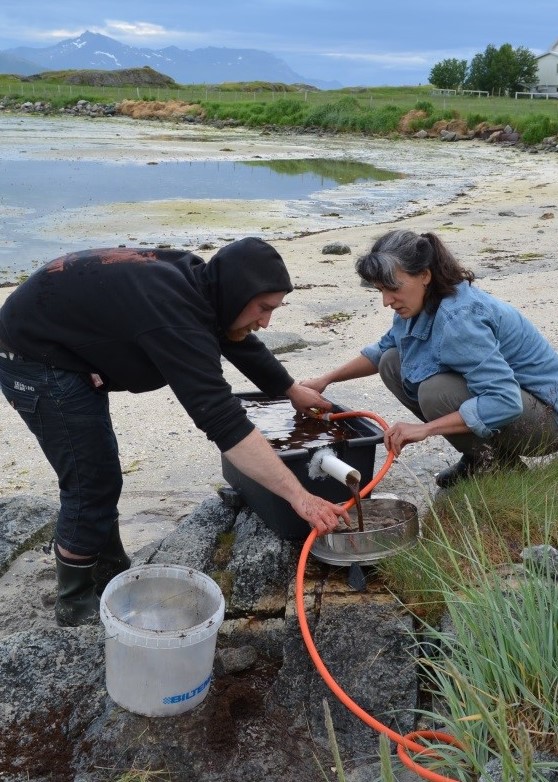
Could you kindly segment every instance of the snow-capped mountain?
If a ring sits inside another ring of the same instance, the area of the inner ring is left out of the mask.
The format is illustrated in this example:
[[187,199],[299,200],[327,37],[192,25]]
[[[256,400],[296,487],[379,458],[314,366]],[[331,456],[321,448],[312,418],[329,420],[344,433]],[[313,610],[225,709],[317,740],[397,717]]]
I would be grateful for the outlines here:
[[315,80],[310,80],[295,72],[281,59],[267,52],[254,49],[237,49],[210,47],[193,50],[186,50],[173,46],[161,49],[137,48],[123,44],[110,37],[87,31],[78,37],[64,40],[53,46],[43,48],[17,47],[0,52],[0,58],[11,58],[15,65],[6,71],[29,76],[29,71],[16,70],[18,61],[25,60],[38,65],[34,73],[42,70],[91,69],[115,69],[148,66],[171,77],[180,84],[204,83],[208,84],[229,81],[250,81],[257,80],[287,83],[303,83],[327,86]]

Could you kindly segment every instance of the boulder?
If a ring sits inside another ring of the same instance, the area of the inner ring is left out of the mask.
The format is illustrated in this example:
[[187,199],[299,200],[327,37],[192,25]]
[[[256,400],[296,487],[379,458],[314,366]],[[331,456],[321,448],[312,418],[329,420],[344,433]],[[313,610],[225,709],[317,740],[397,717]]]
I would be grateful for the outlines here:
[[[414,729],[414,715],[417,693],[417,676],[413,661],[411,636],[412,619],[401,610],[396,600],[371,583],[365,592],[355,592],[347,584],[347,570],[318,569],[310,565],[305,584],[305,603],[308,622],[313,639],[327,669],[337,683],[362,709],[393,729],[404,734]],[[286,614],[284,657],[273,691],[274,701],[288,709],[300,726],[308,722],[315,741],[328,745],[323,713],[323,698],[327,699],[342,756],[378,752],[379,735],[347,709],[327,687],[306,652],[295,613],[294,596],[291,592]]]
[[58,513],[58,505],[52,501],[27,495],[21,495],[13,497],[0,498],[0,575],[6,571],[10,564],[21,552],[30,548],[39,540],[51,539]]
[[342,255],[351,253],[351,249],[349,245],[339,242],[335,242],[324,245],[322,249],[322,254]]
[[[325,725],[323,699],[328,701],[341,754],[352,779],[377,777],[378,735],[345,709],[323,683],[304,646],[294,609],[294,580],[300,545],[279,539],[248,507],[213,496],[180,520],[175,530],[158,543],[149,544],[133,555],[133,563],[180,564],[206,571],[227,589],[227,615],[218,637],[213,681],[206,698],[195,710],[167,718],[151,718],[127,712],[112,701],[104,685],[104,627],[56,628],[49,609],[50,626],[44,622],[23,632],[6,626],[0,641],[0,777],[7,782],[101,782],[121,777],[126,771],[163,772],[177,779],[195,779],[199,782],[322,782],[322,768],[331,767],[332,758]],[[414,727],[417,685],[410,634],[411,620],[376,581],[372,570],[366,574],[366,590],[355,592],[348,583],[346,569],[332,567],[309,561],[304,586],[309,622],[324,662],[352,699],[392,727],[406,732]],[[4,502],[4,531],[12,537],[21,530],[22,518],[33,521],[17,546],[24,546],[57,515],[54,503],[19,498]],[[20,615],[13,617],[12,627],[20,627],[37,574],[30,570],[29,585],[20,589]],[[41,579],[54,590],[54,558],[40,555]]]

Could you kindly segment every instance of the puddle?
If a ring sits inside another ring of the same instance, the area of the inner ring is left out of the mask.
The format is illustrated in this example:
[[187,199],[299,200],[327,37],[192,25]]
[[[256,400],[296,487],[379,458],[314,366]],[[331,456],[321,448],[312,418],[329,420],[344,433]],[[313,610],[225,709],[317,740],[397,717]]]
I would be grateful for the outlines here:
[[7,210],[30,210],[36,216],[43,216],[54,211],[102,204],[167,199],[206,199],[277,200],[304,199],[320,190],[338,185],[375,180],[383,181],[400,178],[400,174],[381,170],[369,164],[345,160],[296,160],[250,161],[182,161],[137,164],[127,163],[120,164],[91,161],[57,160],[0,160],[0,205]]
[[[30,273],[36,266],[73,248],[63,246],[74,239],[80,246],[127,243],[127,237],[120,236],[123,226],[133,227],[139,208],[141,228],[135,227],[130,232],[146,244],[173,241],[178,232],[189,232],[187,246],[204,240],[203,231],[211,228],[214,220],[207,211],[216,205],[222,231],[239,227],[238,211],[254,211],[254,217],[246,227],[247,233],[260,235],[263,229],[273,236],[293,234],[287,222],[307,218],[300,230],[308,231],[308,216],[317,223],[341,217],[335,207],[336,197],[350,187],[374,187],[401,179],[404,175],[356,160],[319,158],[261,160],[256,161],[198,160],[122,162],[96,160],[40,159],[21,156],[17,159],[0,159],[0,213],[3,219],[0,246],[0,282],[13,281],[23,274]],[[145,233],[155,224],[159,234]],[[382,197],[379,190],[367,199]],[[229,219],[232,204],[235,214]]]
[[344,227],[368,225],[391,221],[445,202],[475,179],[503,166],[489,150],[452,145],[438,145],[347,136],[315,137],[306,134],[266,135],[250,129],[189,128],[117,118],[91,122],[75,118],[0,116],[0,285],[15,281],[46,261],[76,249],[124,244],[129,246],[163,244],[195,250],[203,241],[218,244],[254,234],[267,240],[284,239]]

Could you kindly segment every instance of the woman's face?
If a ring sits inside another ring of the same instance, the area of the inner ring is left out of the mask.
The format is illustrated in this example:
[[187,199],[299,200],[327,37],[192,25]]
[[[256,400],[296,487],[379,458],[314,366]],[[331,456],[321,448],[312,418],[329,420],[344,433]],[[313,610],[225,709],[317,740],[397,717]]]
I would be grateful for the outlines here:
[[411,275],[398,269],[395,276],[398,285],[395,290],[384,287],[378,284],[373,286],[382,293],[383,306],[390,307],[404,319],[408,319],[419,314],[423,308],[428,285],[431,280],[431,273],[428,269],[421,272],[417,275]]

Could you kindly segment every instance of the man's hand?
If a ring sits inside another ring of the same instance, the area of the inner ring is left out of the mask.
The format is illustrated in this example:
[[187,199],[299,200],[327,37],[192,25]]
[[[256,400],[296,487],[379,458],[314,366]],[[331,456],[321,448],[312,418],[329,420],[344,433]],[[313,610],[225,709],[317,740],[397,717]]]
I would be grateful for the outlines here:
[[297,497],[291,504],[295,512],[307,521],[312,528],[316,529],[319,536],[326,534],[335,530],[338,526],[340,516],[348,527],[350,524],[350,519],[347,511],[340,506],[330,502],[320,497],[306,492],[305,496]]
[[332,409],[332,403],[323,397],[319,392],[312,388],[303,386],[299,383],[295,383],[285,392],[292,405],[297,411],[309,414],[313,409],[318,408],[322,410],[328,411]]
[[306,521],[322,535],[335,529],[341,517],[348,526],[350,522],[348,512],[341,507],[307,491],[294,474],[277,455],[259,430],[255,429],[232,448],[224,453],[234,466],[253,480],[287,501],[298,515]]

